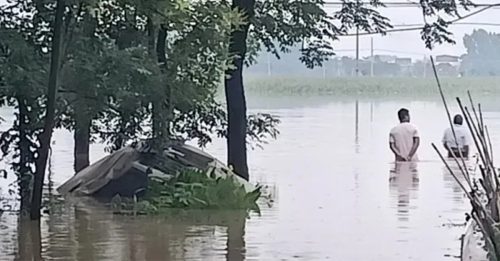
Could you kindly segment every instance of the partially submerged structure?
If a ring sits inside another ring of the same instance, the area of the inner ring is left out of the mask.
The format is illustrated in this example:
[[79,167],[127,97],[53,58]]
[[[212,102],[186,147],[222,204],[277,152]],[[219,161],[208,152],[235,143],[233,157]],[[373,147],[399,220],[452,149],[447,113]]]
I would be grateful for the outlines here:
[[479,228],[477,223],[471,218],[467,223],[466,227],[466,231],[462,238],[461,251],[461,261],[488,261],[488,252],[487,252],[483,234]]
[[214,157],[207,153],[195,147],[179,142],[174,142],[167,145],[161,150],[156,150],[151,148],[148,143],[139,143],[125,147],[105,157],[84,169],[71,178],[59,187],[58,191],[63,195],[86,196],[90,196],[102,199],[110,199],[117,195],[124,197],[130,197],[143,195],[148,185],[149,177],[155,176],[167,179],[174,176],[179,171],[184,168],[195,168],[207,172],[213,172],[216,177],[233,177],[235,182],[239,183],[249,192],[256,188],[255,187],[234,173],[226,166]]

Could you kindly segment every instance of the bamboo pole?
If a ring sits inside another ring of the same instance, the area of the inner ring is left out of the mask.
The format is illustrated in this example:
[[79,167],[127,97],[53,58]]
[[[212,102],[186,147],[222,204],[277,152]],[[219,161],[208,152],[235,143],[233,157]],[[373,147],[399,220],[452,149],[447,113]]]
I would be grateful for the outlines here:
[[[473,209],[471,216],[483,234],[487,249],[489,253],[490,260],[500,261],[500,231],[498,227],[500,216],[499,205],[500,190],[499,185],[500,181],[493,163],[493,152],[491,140],[487,126],[485,124],[482,109],[479,102],[477,111],[471,95],[468,91],[469,100],[471,104],[472,114],[467,107],[462,104],[460,98],[456,99],[458,104],[467,124],[479,156],[476,160],[474,173],[479,165],[482,179],[477,180],[472,178],[466,165],[460,150],[460,156],[464,168],[461,168],[456,155],[452,155],[455,161],[459,166],[459,171],[464,175],[470,190],[458,178],[458,174],[454,171],[433,142],[432,146],[449,172],[469,199]],[[457,147],[458,143],[448,107],[435,66],[434,61],[431,56],[431,61],[439,91],[444,105]],[[477,185],[478,181],[480,183],[482,190]],[[484,202],[485,197],[489,202]]]
[[[458,146],[458,141],[456,135],[455,129],[452,121],[450,112],[443,92],[436,68],[433,57],[431,56],[430,58],[435,78],[441,98],[443,102],[447,115],[448,119],[457,148]],[[462,167],[456,158],[454,157],[455,160],[459,168],[466,180],[469,180],[470,175],[469,175],[467,167],[461,150],[457,150],[459,151],[459,155],[461,159]],[[463,170],[462,168],[463,165]]]

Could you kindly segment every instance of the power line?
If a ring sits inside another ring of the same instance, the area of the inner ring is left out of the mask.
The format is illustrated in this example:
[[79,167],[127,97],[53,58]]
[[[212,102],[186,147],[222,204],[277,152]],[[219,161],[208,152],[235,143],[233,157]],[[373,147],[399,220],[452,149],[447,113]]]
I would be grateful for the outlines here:
[[[490,4],[478,10],[472,12],[468,14],[455,19],[448,22],[450,25],[456,23],[460,21],[478,14],[492,8],[496,6],[500,6],[500,2],[496,4]],[[410,27],[397,29],[389,29],[384,31],[384,33],[402,32],[409,31],[416,31],[421,30],[425,27],[423,25],[419,25],[419,26]],[[341,36],[351,36],[370,35],[374,35],[381,34],[381,32],[363,32],[361,33],[352,34],[338,35]]]
[[[500,26],[500,23],[479,22],[466,22],[462,23],[459,22],[451,24],[454,25],[472,25],[489,26]],[[400,27],[404,27],[413,26],[411,27],[418,26],[423,26],[425,25],[421,23],[419,24],[398,24],[392,26],[395,28]]]
[[[384,49],[374,48],[373,51],[380,52],[396,54],[418,55],[423,55],[421,56],[427,55],[426,53],[414,52],[402,51],[396,50]],[[356,49],[335,49],[334,52],[337,53],[351,53],[356,51]],[[371,48],[360,48],[359,51],[368,52],[372,50]]]
[[[410,7],[416,7],[420,8],[422,4],[415,2],[382,2],[382,4],[386,7],[394,8],[395,7],[399,7],[403,8]],[[499,8],[500,4],[500,3],[498,4],[466,4],[465,7],[487,7],[493,5]],[[325,7],[326,6],[342,6],[346,3],[343,2],[331,1],[328,1],[324,2]],[[372,4],[371,3],[366,1],[362,2],[360,0],[359,4],[368,5]],[[458,8],[464,7],[464,5],[459,5]]]

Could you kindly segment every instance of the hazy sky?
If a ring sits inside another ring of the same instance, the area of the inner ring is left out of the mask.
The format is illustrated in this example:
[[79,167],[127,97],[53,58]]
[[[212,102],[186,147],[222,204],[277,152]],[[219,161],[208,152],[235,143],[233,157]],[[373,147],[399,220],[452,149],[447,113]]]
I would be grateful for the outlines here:
[[[374,41],[374,49],[379,49],[390,50],[396,52],[401,56],[408,56],[416,58],[431,54],[435,55],[440,54],[454,54],[459,55],[465,52],[462,39],[465,34],[469,34],[475,29],[482,28],[491,32],[500,32],[500,26],[468,25],[457,24],[450,27],[451,31],[453,32],[456,45],[447,44],[436,47],[432,52],[426,49],[420,37],[420,31],[400,32],[391,33],[384,36],[373,36]],[[379,11],[390,19],[393,24],[419,24],[424,23],[420,9],[415,7],[388,7]],[[462,23],[500,23],[499,17],[500,15],[500,7],[490,9],[478,14],[460,21]],[[342,51],[343,49],[355,49],[355,37],[343,37],[335,45],[338,55],[350,55],[354,56],[355,51]],[[360,36],[360,56],[368,56],[370,53],[370,39],[372,36]],[[500,3],[500,0],[472,0],[477,4],[487,4]],[[390,54],[390,52],[376,50],[375,54]],[[384,2],[404,2],[404,0],[385,0]],[[465,11],[461,11],[462,16],[472,11]],[[335,9],[328,9],[333,11]]]
[[[431,54],[452,54],[459,55],[465,52],[462,41],[462,37],[466,34],[470,34],[474,29],[483,28],[491,32],[500,32],[500,26],[470,25],[457,24],[450,27],[454,34],[453,38],[457,41],[457,45],[451,45],[447,44],[436,47],[432,52],[426,49],[421,39],[418,31],[390,33],[385,36],[373,35],[374,42],[375,54],[389,54],[394,53],[403,56],[418,58]],[[384,15],[390,18],[393,24],[421,24],[423,21],[420,9],[415,7],[389,7],[384,9],[380,10]],[[500,15],[500,7],[493,8],[471,17],[465,19],[459,22],[466,23],[500,23],[498,18]],[[343,37],[335,43],[336,53],[339,55],[347,55],[354,56],[355,41],[355,37]],[[368,56],[370,53],[370,39],[372,36],[360,36],[360,56]],[[475,0],[474,2],[480,4],[485,4],[500,3],[500,0]],[[382,2],[404,2],[404,0],[385,0]],[[334,12],[335,8],[328,8],[328,11]],[[341,2],[338,0],[325,0],[332,2]],[[464,16],[468,11],[461,11]],[[0,0],[0,4],[5,2],[5,0]]]

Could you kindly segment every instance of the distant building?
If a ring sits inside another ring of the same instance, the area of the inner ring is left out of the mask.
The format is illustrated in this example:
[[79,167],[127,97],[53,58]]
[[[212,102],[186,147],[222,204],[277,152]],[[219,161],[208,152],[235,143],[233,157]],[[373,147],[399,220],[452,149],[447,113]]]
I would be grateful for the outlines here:
[[375,55],[374,58],[375,61],[380,62],[395,63],[397,58],[397,56],[387,55]]
[[440,55],[436,56],[436,66],[438,71],[441,75],[452,76],[459,76],[459,72],[460,62],[461,60],[459,56],[447,55]]
[[407,76],[412,76],[412,66],[413,66],[411,58],[396,58],[395,63],[400,66],[401,74]]
[[445,55],[440,55],[436,56],[436,63],[439,64],[444,63],[448,63],[454,66],[458,66],[460,63],[460,58],[459,56]]
[[412,59],[410,58],[396,58],[395,62],[401,66],[411,66],[412,64]]

